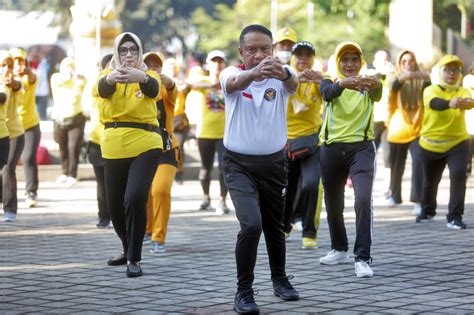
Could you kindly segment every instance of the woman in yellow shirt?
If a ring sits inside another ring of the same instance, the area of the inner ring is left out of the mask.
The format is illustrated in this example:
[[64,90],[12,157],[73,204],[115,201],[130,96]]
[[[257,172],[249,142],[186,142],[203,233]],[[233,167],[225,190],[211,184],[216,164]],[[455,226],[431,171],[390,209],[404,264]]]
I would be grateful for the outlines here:
[[453,229],[465,229],[466,225],[462,220],[465,199],[467,162],[469,157],[469,135],[466,130],[465,111],[474,109],[474,100],[468,90],[460,86],[463,62],[455,55],[446,55],[438,62],[440,83],[429,87],[423,93],[425,108],[425,113],[419,143],[421,148],[420,161],[423,168],[422,208],[420,214],[416,217],[416,222],[429,221],[435,216],[437,204],[436,199],[438,186],[447,163],[450,175],[450,194],[447,219],[447,227]]
[[[226,58],[224,52],[217,50],[209,52],[206,61],[209,68],[209,76],[201,78],[195,81],[188,82],[192,90],[188,95],[188,99],[195,92],[199,93],[199,103],[191,104],[193,106],[199,106],[201,110],[197,121],[196,132],[196,136],[202,165],[199,173],[199,177],[204,196],[203,201],[198,210],[211,210],[210,188],[211,176],[216,152],[218,156],[220,192],[220,201],[216,209],[216,214],[221,215],[229,212],[226,202],[227,188],[225,184],[222,169],[222,161],[224,148],[223,143],[225,120],[225,107],[223,94],[219,82],[219,74],[226,66],[225,62]],[[190,106],[186,105],[187,109]]]
[[158,167],[153,180],[148,199],[147,206],[147,225],[144,243],[151,243],[150,253],[155,253],[166,252],[165,245],[167,230],[171,209],[171,189],[177,170],[179,155],[179,142],[173,134],[173,127],[174,109],[178,91],[175,83],[173,79],[161,73],[163,62],[161,57],[156,53],[151,52],[144,55],[144,61],[149,69],[156,72],[160,77],[163,87],[157,103],[158,117],[159,124],[167,130],[171,136],[172,141],[172,145],[171,149],[164,151],[159,158]]
[[302,249],[317,249],[317,233],[319,225],[322,202],[322,184],[320,180],[319,159],[319,133],[322,122],[321,115],[322,99],[319,84],[322,78],[322,73],[312,70],[315,57],[315,48],[310,42],[302,41],[295,44],[291,49],[292,53],[290,64],[298,74],[299,84],[295,95],[290,95],[288,99],[287,119],[288,139],[286,149],[288,160],[288,186],[283,223],[285,235],[289,236],[291,229],[291,222],[292,214],[302,218]]
[[[8,159],[9,151],[9,134],[5,119],[6,119],[6,105],[9,99],[9,88],[5,85],[3,72],[4,68],[2,63],[2,67],[0,69],[0,175],[1,175],[3,167],[7,163]],[[2,194],[2,190],[0,187],[0,197]],[[0,54],[0,59],[4,59],[3,58]],[[1,187],[1,180],[0,185]]]
[[[466,123],[467,130],[470,136],[470,157],[468,160],[468,164],[467,173],[468,175],[472,174],[472,160],[474,156],[474,111],[469,111],[465,113]],[[463,78],[463,87],[467,89],[471,92],[472,97],[474,97],[474,62],[470,65],[469,73]]]
[[21,158],[24,168],[26,183],[26,207],[33,207],[37,206],[37,193],[39,181],[38,178],[38,166],[36,160],[36,155],[41,136],[40,125],[40,119],[37,111],[35,94],[38,83],[37,77],[30,67],[27,58],[27,52],[20,48],[9,49],[14,59],[14,71],[23,85],[23,89],[19,95],[18,104],[18,111],[20,120],[25,131],[25,144]]
[[2,169],[2,197],[5,222],[15,222],[18,208],[17,191],[16,166],[21,155],[25,143],[24,130],[18,115],[17,109],[19,97],[22,92],[22,86],[20,81],[16,80],[13,74],[13,59],[8,51],[0,51],[0,61],[2,65],[2,79],[9,92],[10,96],[6,104],[6,113],[5,120],[8,131],[9,139],[9,150],[7,162]]
[[407,50],[399,52],[395,66],[396,71],[387,78],[390,93],[389,98],[389,111],[387,139],[390,147],[389,154],[390,166],[391,170],[389,191],[390,195],[387,201],[387,205],[391,207],[402,203],[401,188],[407,154],[409,149],[412,160],[412,169],[410,201],[415,203],[413,214],[417,215],[420,211],[422,176],[418,158],[419,154],[418,138],[423,118],[423,91],[430,83],[429,75],[425,72],[421,71],[417,63],[414,53]]
[[108,265],[122,265],[127,264],[127,277],[138,277],[143,274],[140,266],[142,246],[146,225],[146,205],[149,191],[157,166],[163,146],[163,142],[158,127],[156,102],[160,92],[161,81],[158,75],[153,71],[148,70],[143,61],[143,51],[140,39],[134,33],[126,32],[117,36],[115,40],[113,55],[109,69],[102,73],[97,83],[98,93],[104,101],[100,117],[105,129],[101,142],[102,155],[105,161],[105,175],[107,202],[109,207],[114,228],[122,242],[123,252],[108,261]]
[[86,118],[83,114],[81,102],[86,80],[83,76],[75,73],[75,65],[74,61],[71,57],[67,57],[60,62],[60,72],[54,74],[51,78],[51,85],[54,104],[52,114],[54,121],[54,136],[55,140],[58,144],[62,169],[62,175],[57,178],[57,182],[64,183],[69,186],[74,185],[77,181],[77,172],[79,161],[80,148],[83,143],[84,130]]

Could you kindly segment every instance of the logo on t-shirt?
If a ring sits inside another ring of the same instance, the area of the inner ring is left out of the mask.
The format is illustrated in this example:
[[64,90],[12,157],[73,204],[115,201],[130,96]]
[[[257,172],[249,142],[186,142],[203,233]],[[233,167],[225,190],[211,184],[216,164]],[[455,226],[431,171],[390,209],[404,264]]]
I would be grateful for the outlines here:
[[265,90],[264,98],[268,101],[271,101],[275,99],[276,97],[276,90],[272,88],[269,88]]

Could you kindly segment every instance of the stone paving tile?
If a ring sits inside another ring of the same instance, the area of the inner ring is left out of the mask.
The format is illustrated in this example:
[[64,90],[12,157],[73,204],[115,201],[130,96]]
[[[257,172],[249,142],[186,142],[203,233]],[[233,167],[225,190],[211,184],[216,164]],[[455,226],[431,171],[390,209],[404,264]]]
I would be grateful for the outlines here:
[[[68,313],[139,312],[143,314],[171,313],[180,314],[234,314],[232,307],[236,281],[235,274],[234,249],[238,226],[234,213],[228,216],[217,217],[210,213],[191,211],[179,202],[193,200],[198,206],[200,199],[199,182],[191,182],[172,188],[176,193],[169,229],[167,253],[158,255],[150,254],[144,245],[142,265],[145,275],[137,279],[126,279],[124,267],[107,267],[106,261],[117,253],[121,245],[112,231],[95,229],[96,213],[94,183],[80,181],[73,191],[59,187],[54,183],[42,183],[41,196],[45,196],[47,206],[34,209],[20,209],[17,223],[9,225],[0,223],[0,253],[0,313],[7,312],[55,313],[61,310]],[[352,264],[329,267],[320,265],[318,260],[330,250],[329,236],[324,212],[322,216],[318,242],[322,245],[317,251],[304,251],[300,249],[301,237],[300,233],[292,233],[293,240],[287,243],[287,273],[296,275],[292,282],[302,295],[301,301],[286,303],[273,296],[264,239],[260,243],[255,274],[255,288],[261,292],[256,297],[263,313],[300,314],[315,312],[333,312],[338,314],[363,313],[409,313],[451,311],[457,313],[470,313],[474,304],[471,299],[474,286],[473,253],[470,248],[474,234],[474,230],[452,231],[445,228],[445,218],[448,186],[441,186],[439,216],[433,224],[421,225],[415,224],[409,203],[390,210],[380,205],[384,202],[375,200],[375,232],[373,248],[375,277],[371,279],[356,279]],[[465,219],[469,227],[474,226],[474,179],[470,177]],[[354,240],[354,210],[348,207],[345,216],[350,247]],[[409,184],[404,183],[404,196],[408,196]],[[349,195],[345,203],[350,207],[354,200]],[[380,199],[383,193],[376,190],[373,195]],[[82,209],[72,205],[80,200]],[[194,197],[180,198],[190,192]],[[68,195],[74,194],[72,201],[66,200]]]

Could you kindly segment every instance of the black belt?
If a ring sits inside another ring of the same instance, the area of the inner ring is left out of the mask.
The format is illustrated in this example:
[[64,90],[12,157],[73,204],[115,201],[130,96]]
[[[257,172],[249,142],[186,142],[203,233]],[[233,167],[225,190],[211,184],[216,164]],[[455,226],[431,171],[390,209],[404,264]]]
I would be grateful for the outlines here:
[[154,132],[158,133],[162,138],[163,146],[164,146],[163,150],[170,150],[172,147],[172,143],[167,130],[150,124],[141,123],[133,122],[108,122],[104,124],[105,129],[112,128],[135,128],[142,129],[147,131]]
[[133,122],[108,122],[104,125],[106,129],[111,128],[118,128],[122,127],[131,128],[135,128],[142,129],[147,131],[156,132],[160,133],[159,127],[149,124]]

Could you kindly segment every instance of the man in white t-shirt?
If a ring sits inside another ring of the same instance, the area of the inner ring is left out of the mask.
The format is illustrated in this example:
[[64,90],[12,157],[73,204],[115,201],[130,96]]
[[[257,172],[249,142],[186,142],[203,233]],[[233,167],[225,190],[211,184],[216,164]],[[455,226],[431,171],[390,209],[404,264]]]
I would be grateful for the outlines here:
[[236,246],[236,255],[238,287],[234,302],[234,310],[240,313],[258,312],[259,308],[255,302],[252,288],[258,244],[263,229],[269,258],[274,294],[284,300],[299,300],[299,294],[291,285],[285,271],[285,260],[286,250],[283,229],[283,215],[287,182],[287,163],[283,149],[287,140],[286,117],[288,96],[296,91],[298,81],[296,73],[287,65],[282,65],[278,59],[272,56],[272,33],[262,25],[249,25],[241,31],[239,52],[245,64],[238,67],[228,67],[220,74],[220,82],[225,98],[226,123],[224,137],[224,175],[226,184],[235,207],[241,229],[238,235]]

